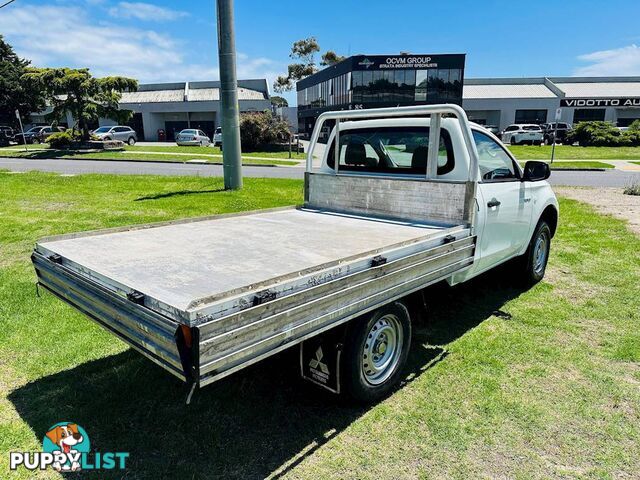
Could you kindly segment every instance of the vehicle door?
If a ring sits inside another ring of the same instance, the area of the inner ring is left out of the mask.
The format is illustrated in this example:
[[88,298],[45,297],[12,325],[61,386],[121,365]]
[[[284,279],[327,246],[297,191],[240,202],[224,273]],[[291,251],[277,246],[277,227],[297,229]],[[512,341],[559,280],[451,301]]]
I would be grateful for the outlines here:
[[114,140],[118,140],[125,141],[125,135],[123,127],[114,127],[112,130],[113,133],[112,136]]
[[502,141],[506,143],[509,143],[514,132],[518,130],[518,126],[508,126],[504,131],[502,137]]
[[41,142],[45,142],[47,137],[51,135],[53,132],[51,127],[45,127],[41,129],[36,138]]
[[476,267],[479,272],[503,262],[517,253],[527,240],[532,214],[532,205],[530,188],[527,183],[521,181],[521,171],[515,160],[495,139],[483,132],[474,130],[473,135],[477,147],[479,164],[478,205],[479,245],[479,260]]

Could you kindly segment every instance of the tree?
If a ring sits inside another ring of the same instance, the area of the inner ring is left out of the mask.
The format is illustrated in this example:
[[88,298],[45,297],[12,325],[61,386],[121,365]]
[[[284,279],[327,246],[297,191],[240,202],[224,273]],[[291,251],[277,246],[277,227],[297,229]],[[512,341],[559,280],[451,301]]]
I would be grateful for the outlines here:
[[68,111],[72,114],[76,121],[83,140],[87,140],[89,136],[89,130],[88,126],[90,121],[96,122],[99,118],[110,118],[124,124],[131,116],[132,112],[127,110],[120,110],[118,105],[123,91],[137,91],[137,80],[118,76],[99,78],[94,78],[87,68],[80,69],[60,68],[28,68],[23,77],[27,84],[44,92],[47,101],[54,110],[46,116],[49,121],[60,120]]
[[28,88],[22,78],[23,75],[30,62],[19,57],[15,53],[10,45],[4,41],[2,35],[0,35],[0,123],[6,123],[15,124],[16,120],[14,111],[18,109],[25,120],[28,120],[30,112],[37,112],[45,109],[45,100],[43,95],[39,90]]
[[337,54],[333,51],[329,50],[322,55],[320,65],[325,66],[329,66],[334,65],[344,60],[346,57]]
[[[273,85],[275,91],[279,93],[292,90],[296,82],[318,71],[315,61],[315,54],[320,52],[320,47],[315,37],[310,37],[294,42],[289,56],[297,62],[288,65],[287,75],[277,77]],[[341,61],[345,58],[332,51],[327,51],[322,57],[321,66],[327,66],[332,65]]]
[[270,97],[270,99],[272,106],[276,108],[281,107],[288,107],[288,102],[284,97],[275,95]]

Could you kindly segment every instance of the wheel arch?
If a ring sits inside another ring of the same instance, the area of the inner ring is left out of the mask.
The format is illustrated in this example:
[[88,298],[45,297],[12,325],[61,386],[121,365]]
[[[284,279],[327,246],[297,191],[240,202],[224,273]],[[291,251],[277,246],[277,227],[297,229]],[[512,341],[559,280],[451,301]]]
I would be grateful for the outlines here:
[[557,230],[558,220],[558,210],[554,205],[550,204],[545,207],[540,216],[538,222],[543,219],[549,226],[551,231],[551,235],[553,238]]

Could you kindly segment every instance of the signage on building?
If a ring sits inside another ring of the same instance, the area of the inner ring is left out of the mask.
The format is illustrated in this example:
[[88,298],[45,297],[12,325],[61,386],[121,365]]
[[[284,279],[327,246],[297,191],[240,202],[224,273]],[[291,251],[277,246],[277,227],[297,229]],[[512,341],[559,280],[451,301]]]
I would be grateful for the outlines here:
[[585,99],[578,98],[574,99],[561,99],[560,103],[561,107],[575,107],[579,108],[588,107],[640,107],[640,98],[618,98],[596,99]]
[[352,70],[372,70],[405,69],[455,68],[464,68],[465,54],[446,54],[444,55],[397,55],[385,56],[381,55],[367,56],[360,56],[354,57]]

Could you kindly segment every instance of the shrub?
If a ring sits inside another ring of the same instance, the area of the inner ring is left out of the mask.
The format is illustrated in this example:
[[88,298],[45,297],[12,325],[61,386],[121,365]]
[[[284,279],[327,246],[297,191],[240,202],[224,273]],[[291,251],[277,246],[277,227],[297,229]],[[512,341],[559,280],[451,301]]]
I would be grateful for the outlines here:
[[240,117],[240,129],[241,141],[243,149],[249,150],[256,149],[257,147],[279,142],[285,142],[289,135],[288,124],[284,121],[277,118],[270,112],[266,111],[257,113],[243,113]]
[[47,138],[47,142],[48,142],[51,148],[58,149],[68,148],[74,140],[73,135],[68,130],[63,132],[58,132],[54,133]]
[[640,120],[636,120],[631,123],[626,131],[623,131],[620,138],[625,146],[640,146]]
[[640,196],[640,182],[636,182],[629,185],[623,190],[623,193],[627,195]]
[[574,129],[567,133],[567,139],[569,143],[573,143],[578,142],[580,146],[618,146],[624,141],[621,141],[621,132],[609,122],[599,121],[592,121],[588,122],[581,122],[576,125]]

